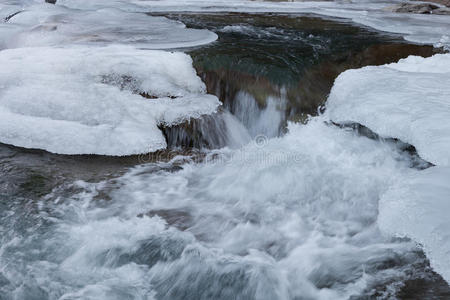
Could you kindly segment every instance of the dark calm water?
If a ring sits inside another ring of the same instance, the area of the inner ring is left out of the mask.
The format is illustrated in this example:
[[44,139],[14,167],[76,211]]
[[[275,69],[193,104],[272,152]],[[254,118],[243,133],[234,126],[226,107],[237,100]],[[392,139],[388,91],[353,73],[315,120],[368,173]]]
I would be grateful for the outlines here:
[[[211,29],[219,35],[219,40],[208,46],[184,50],[193,57],[194,65],[210,92],[216,94],[224,104],[222,111],[211,117],[164,131],[169,143],[176,150],[138,156],[115,158],[92,156],[60,156],[37,150],[27,150],[0,144],[0,299],[394,299],[450,299],[450,289],[443,279],[431,270],[421,250],[411,241],[382,236],[376,225],[378,199],[391,181],[411,171],[414,164],[410,155],[395,143],[365,138],[350,130],[326,125],[320,120],[306,121],[307,115],[316,115],[325,100],[336,76],[344,70],[371,64],[384,64],[412,54],[428,56],[435,52],[431,47],[408,44],[396,36],[383,34],[336,20],[325,20],[310,16],[224,14],[168,15],[192,27]],[[229,146],[233,149],[198,151],[191,146],[214,148]],[[299,121],[286,133],[287,121]]]

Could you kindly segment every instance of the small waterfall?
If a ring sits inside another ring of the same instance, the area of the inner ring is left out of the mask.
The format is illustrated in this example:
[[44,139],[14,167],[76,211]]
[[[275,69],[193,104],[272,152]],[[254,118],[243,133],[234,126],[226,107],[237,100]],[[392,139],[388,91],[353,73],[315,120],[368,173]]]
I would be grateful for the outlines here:
[[[237,148],[248,143],[253,138],[260,136],[264,136],[268,138],[276,137],[283,133],[286,123],[285,111],[286,107],[286,99],[283,95],[279,97],[273,96],[267,96],[262,103],[249,93],[245,91],[240,91],[233,93],[232,97],[221,99],[224,103],[224,109],[216,114],[203,116],[199,119],[192,119],[179,125],[160,128],[164,133],[169,148],[203,148],[214,149],[226,147]],[[217,94],[223,94],[222,90]]]
[[284,110],[285,104],[285,98],[276,98],[271,96],[267,97],[265,103],[260,104],[252,95],[243,91],[241,91],[236,94],[233,107],[231,111],[236,117],[248,130],[251,136],[255,137],[259,135],[263,135],[267,137],[275,137],[280,135],[284,126],[285,120],[285,114]]
[[168,127],[164,127],[160,128],[165,136],[169,148],[194,148],[201,149],[203,148],[214,149],[226,147],[237,148],[247,144],[251,138],[248,131],[236,117],[226,110],[223,110],[219,112],[211,115],[205,115],[198,119],[192,119],[179,125]]

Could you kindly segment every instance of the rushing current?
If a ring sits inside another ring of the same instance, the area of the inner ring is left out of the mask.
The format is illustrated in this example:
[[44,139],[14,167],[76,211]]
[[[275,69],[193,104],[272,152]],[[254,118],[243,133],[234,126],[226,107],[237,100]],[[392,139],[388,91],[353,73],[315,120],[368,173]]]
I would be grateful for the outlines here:
[[[33,3],[16,14],[20,1],[9,1],[0,11],[9,19],[0,27],[1,45],[0,58],[12,71],[0,70],[0,126],[0,274],[0,299],[342,299],[449,299],[450,289],[446,281],[431,268],[429,259],[416,241],[379,230],[379,203],[386,193],[393,197],[391,187],[433,165],[420,157],[414,147],[394,138],[383,138],[363,126],[336,124],[330,120],[326,102],[336,76],[348,69],[390,63],[410,55],[430,56],[441,50],[405,42],[399,36],[375,31],[339,20],[307,15],[253,14],[140,13],[94,6],[87,14],[71,1],[60,1],[70,7]],[[14,127],[8,117],[12,115],[23,125]],[[339,107],[339,91],[335,90],[333,105]],[[177,49],[173,54],[152,49]],[[129,155],[112,157],[86,154]],[[80,111],[77,98],[84,99]],[[89,147],[79,143],[89,141]]]

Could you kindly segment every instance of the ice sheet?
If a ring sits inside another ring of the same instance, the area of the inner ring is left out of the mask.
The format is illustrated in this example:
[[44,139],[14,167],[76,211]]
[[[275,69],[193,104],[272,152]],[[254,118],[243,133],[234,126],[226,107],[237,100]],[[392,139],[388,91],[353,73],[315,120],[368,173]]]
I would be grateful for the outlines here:
[[440,54],[430,58],[410,57],[397,63],[376,67],[372,66],[344,72],[336,80],[329,97],[327,104],[327,113],[333,121],[341,123],[351,122],[361,124],[368,127],[383,137],[397,138],[416,147],[419,154],[422,158],[434,164],[441,165],[450,165],[450,54]]
[[421,244],[434,270],[441,274],[446,281],[450,283],[450,219],[448,215],[450,210],[450,167],[434,167],[406,177],[402,182],[395,187],[390,189],[381,199],[379,207],[380,215],[378,220],[380,228],[386,232],[396,235],[410,237]]
[[[369,1],[359,0],[340,2],[331,1],[289,2],[252,1],[240,0],[189,0],[180,2],[176,0],[154,1],[134,0],[121,5],[130,9],[137,9],[130,7],[130,2],[154,12],[167,11],[203,11],[218,12],[222,11],[243,12],[269,12],[292,13],[312,13],[320,15],[348,19],[354,22],[383,31],[401,34],[408,40],[414,42],[435,44],[442,46],[450,47],[450,17],[439,15],[425,15],[406,13],[392,13],[392,7],[401,1]],[[66,5],[76,5],[77,0],[62,0]]]
[[[166,142],[157,126],[159,124],[175,124],[189,118],[215,112],[219,102],[216,97],[205,94],[205,87],[193,68],[191,58],[185,54],[146,50],[137,50],[131,47],[116,47],[99,48],[82,47],[68,48],[26,48],[0,51],[0,142],[28,148],[37,148],[63,154],[86,154],[127,155],[154,151],[166,147]],[[145,93],[155,99],[144,98],[137,93]]]
[[[122,0],[109,1],[95,0],[91,1],[85,0],[58,0],[56,6],[71,8],[71,15],[77,15],[76,10],[91,11],[91,13],[99,10],[112,8],[130,12],[166,12],[170,11],[197,12],[222,12],[226,11],[239,12],[268,12],[291,13],[312,13],[325,16],[342,18],[383,31],[401,34],[408,40],[415,42],[435,44],[439,46],[450,47],[450,34],[448,28],[450,28],[450,17],[440,15],[426,15],[406,13],[392,13],[393,6],[403,1],[367,1],[357,0],[345,2],[323,1],[301,2],[279,2],[235,0],[228,1],[222,0],[188,0],[184,1],[172,0],[156,1],[134,0],[130,1]],[[192,35],[191,39],[201,44],[213,40],[213,33],[201,34],[191,31],[186,33],[186,37]],[[16,5],[22,3],[22,7],[36,1],[12,1]],[[89,24],[82,23],[86,20],[82,17],[74,23],[89,26]],[[118,16],[117,22],[127,28],[128,22],[119,22],[120,16]],[[91,26],[94,28],[100,24],[94,22]],[[101,13],[96,20],[102,20]],[[171,30],[165,34],[174,34]],[[179,38],[184,35],[174,35]]]
[[[127,12],[117,8],[104,8],[93,10],[86,9],[81,10],[68,8],[57,5],[44,4],[40,5],[31,5],[19,10],[18,5],[9,7],[7,12],[0,15],[10,15],[15,12],[22,11],[9,19],[7,23],[0,25],[0,36],[5,47],[9,48],[33,46],[42,46],[66,44],[96,44],[103,45],[111,43],[130,44],[139,47],[144,47],[148,49],[164,49],[196,46],[209,43],[217,39],[217,35],[207,30],[195,29],[187,29],[184,24],[161,17],[152,17],[143,13]],[[13,35],[2,34],[6,26],[16,26],[19,31]]]

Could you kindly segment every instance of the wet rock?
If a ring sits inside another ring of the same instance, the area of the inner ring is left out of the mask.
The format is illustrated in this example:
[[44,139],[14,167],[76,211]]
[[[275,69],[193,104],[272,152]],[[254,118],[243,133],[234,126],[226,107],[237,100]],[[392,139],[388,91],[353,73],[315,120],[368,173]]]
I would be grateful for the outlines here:
[[131,249],[117,248],[113,248],[98,255],[97,260],[98,264],[104,266],[113,266],[118,267],[133,263],[151,267],[158,263],[172,261],[178,259],[181,255],[183,251],[190,241],[179,237],[167,235],[160,236],[155,236],[149,239],[141,241],[138,246]]
[[55,4],[56,4],[57,0],[45,0],[46,3]]
[[437,5],[430,3],[410,4],[412,3],[404,3],[398,5],[394,7],[393,12],[404,13],[426,14],[433,14],[450,15],[450,9],[445,7],[441,7]]
[[450,287],[446,282],[439,274],[435,273],[429,267],[428,273],[433,274],[424,278],[416,278],[406,281],[401,289],[398,293],[398,299],[418,299],[450,299]]
[[[169,266],[165,266],[161,264],[156,266],[152,283],[157,293],[156,298],[161,300],[196,299],[215,299],[219,300],[234,299],[240,300],[247,299],[257,299],[262,298],[257,296],[257,286],[255,283],[255,279],[265,282],[267,288],[266,299],[277,299],[281,298],[277,294],[277,280],[269,270],[255,267],[249,264],[241,263],[237,261],[228,262],[223,260],[219,261],[210,258],[196,249],[190,249],[185,250],[180,260],[176,261]],[[166,272],[159,271],[159,268],[165,268]]]
[[[193,217],[188,211],[179,209],[161,209],[159,210],[152,210],[145,214],[147,216],[151,217],[158,216],[166,221],[168,225],[176,228],[183,231],[187,229],[193,225]],[[145,215],[142,214],[137,217],[142,217]]]
[[[129,75],[110,74],[101,76],[100,82],[104,84],[115,86],[123,90],[127,90],[133,93],[141,96],[147,99],[156,99],[164,97],[167,97],[171,99],[175,99],[179,96],[169,94],[163,95],[154,95],[140,89],[141,83],[143,82]],[[56,30],[56,26],[55,28],[51,30]]]
[[432,11],[433,14],[442,15],[450,15],[450,8],[439,8]]
[[393,138],[385,138],[381,137],[367,127],[357,123],[340,124],[332,122],[330,123],[343,129],[349,129],[355,131],[358,135],[366,137],[370,139],[377,140],[390,143],[395,144],[398,150],[409,157],[410,168],[411,167],[419,170],[423,170],[434,166],[433,164],[422,159],[418,154],[416,149],[413,145],[409,144],[397,139]]
[[412,1],[428,2],[439,4],[449,7],[450,7],[450,0],[414,0]]
[[227,126],[224,119],[222,117],[221,113],[217,113],[212,115],[205,115],[198,119],[191,119],[180,124],[168,127],[166,126],[159,126],[164,135],[169,149],[182,147],[185,149],[201,149],[205,148],[210,149],[218,149],[227,146],[229,140],[228,139]]
[[31,195],[36,197],[40,197],[50,193],[53,187],[52,184],[52,180],[41,174],[37,172],[30,172],[26,177],[24,181],[20,184],[19,189],[23,194]]
[[133,262],[137,264],[144,264],[150,266],[152,266],[159,262],[163,262],[172,261],[180,257],[187,244],[187,240],[178,239],[167,237],[156,237],[143,242],[137,249],[137,250],[131,253],[123,253],[117,257],[117,265],[124,265]]
[[0,287],[6,286],[6,285],[10,283],[10,282],[1,272],[0,275]]
[[17,12],[16,12],[6,17],[4,20],[6,22],[10,21],[10,19],[11,19],[15,16],[21,13],[23,11],[19,11]]
[[435,9],[440,8],[436,5],[432,4],[424,4],[426,3],[417,4],[403,3],[394,8],[394,12],[407,13],[430,14]]

